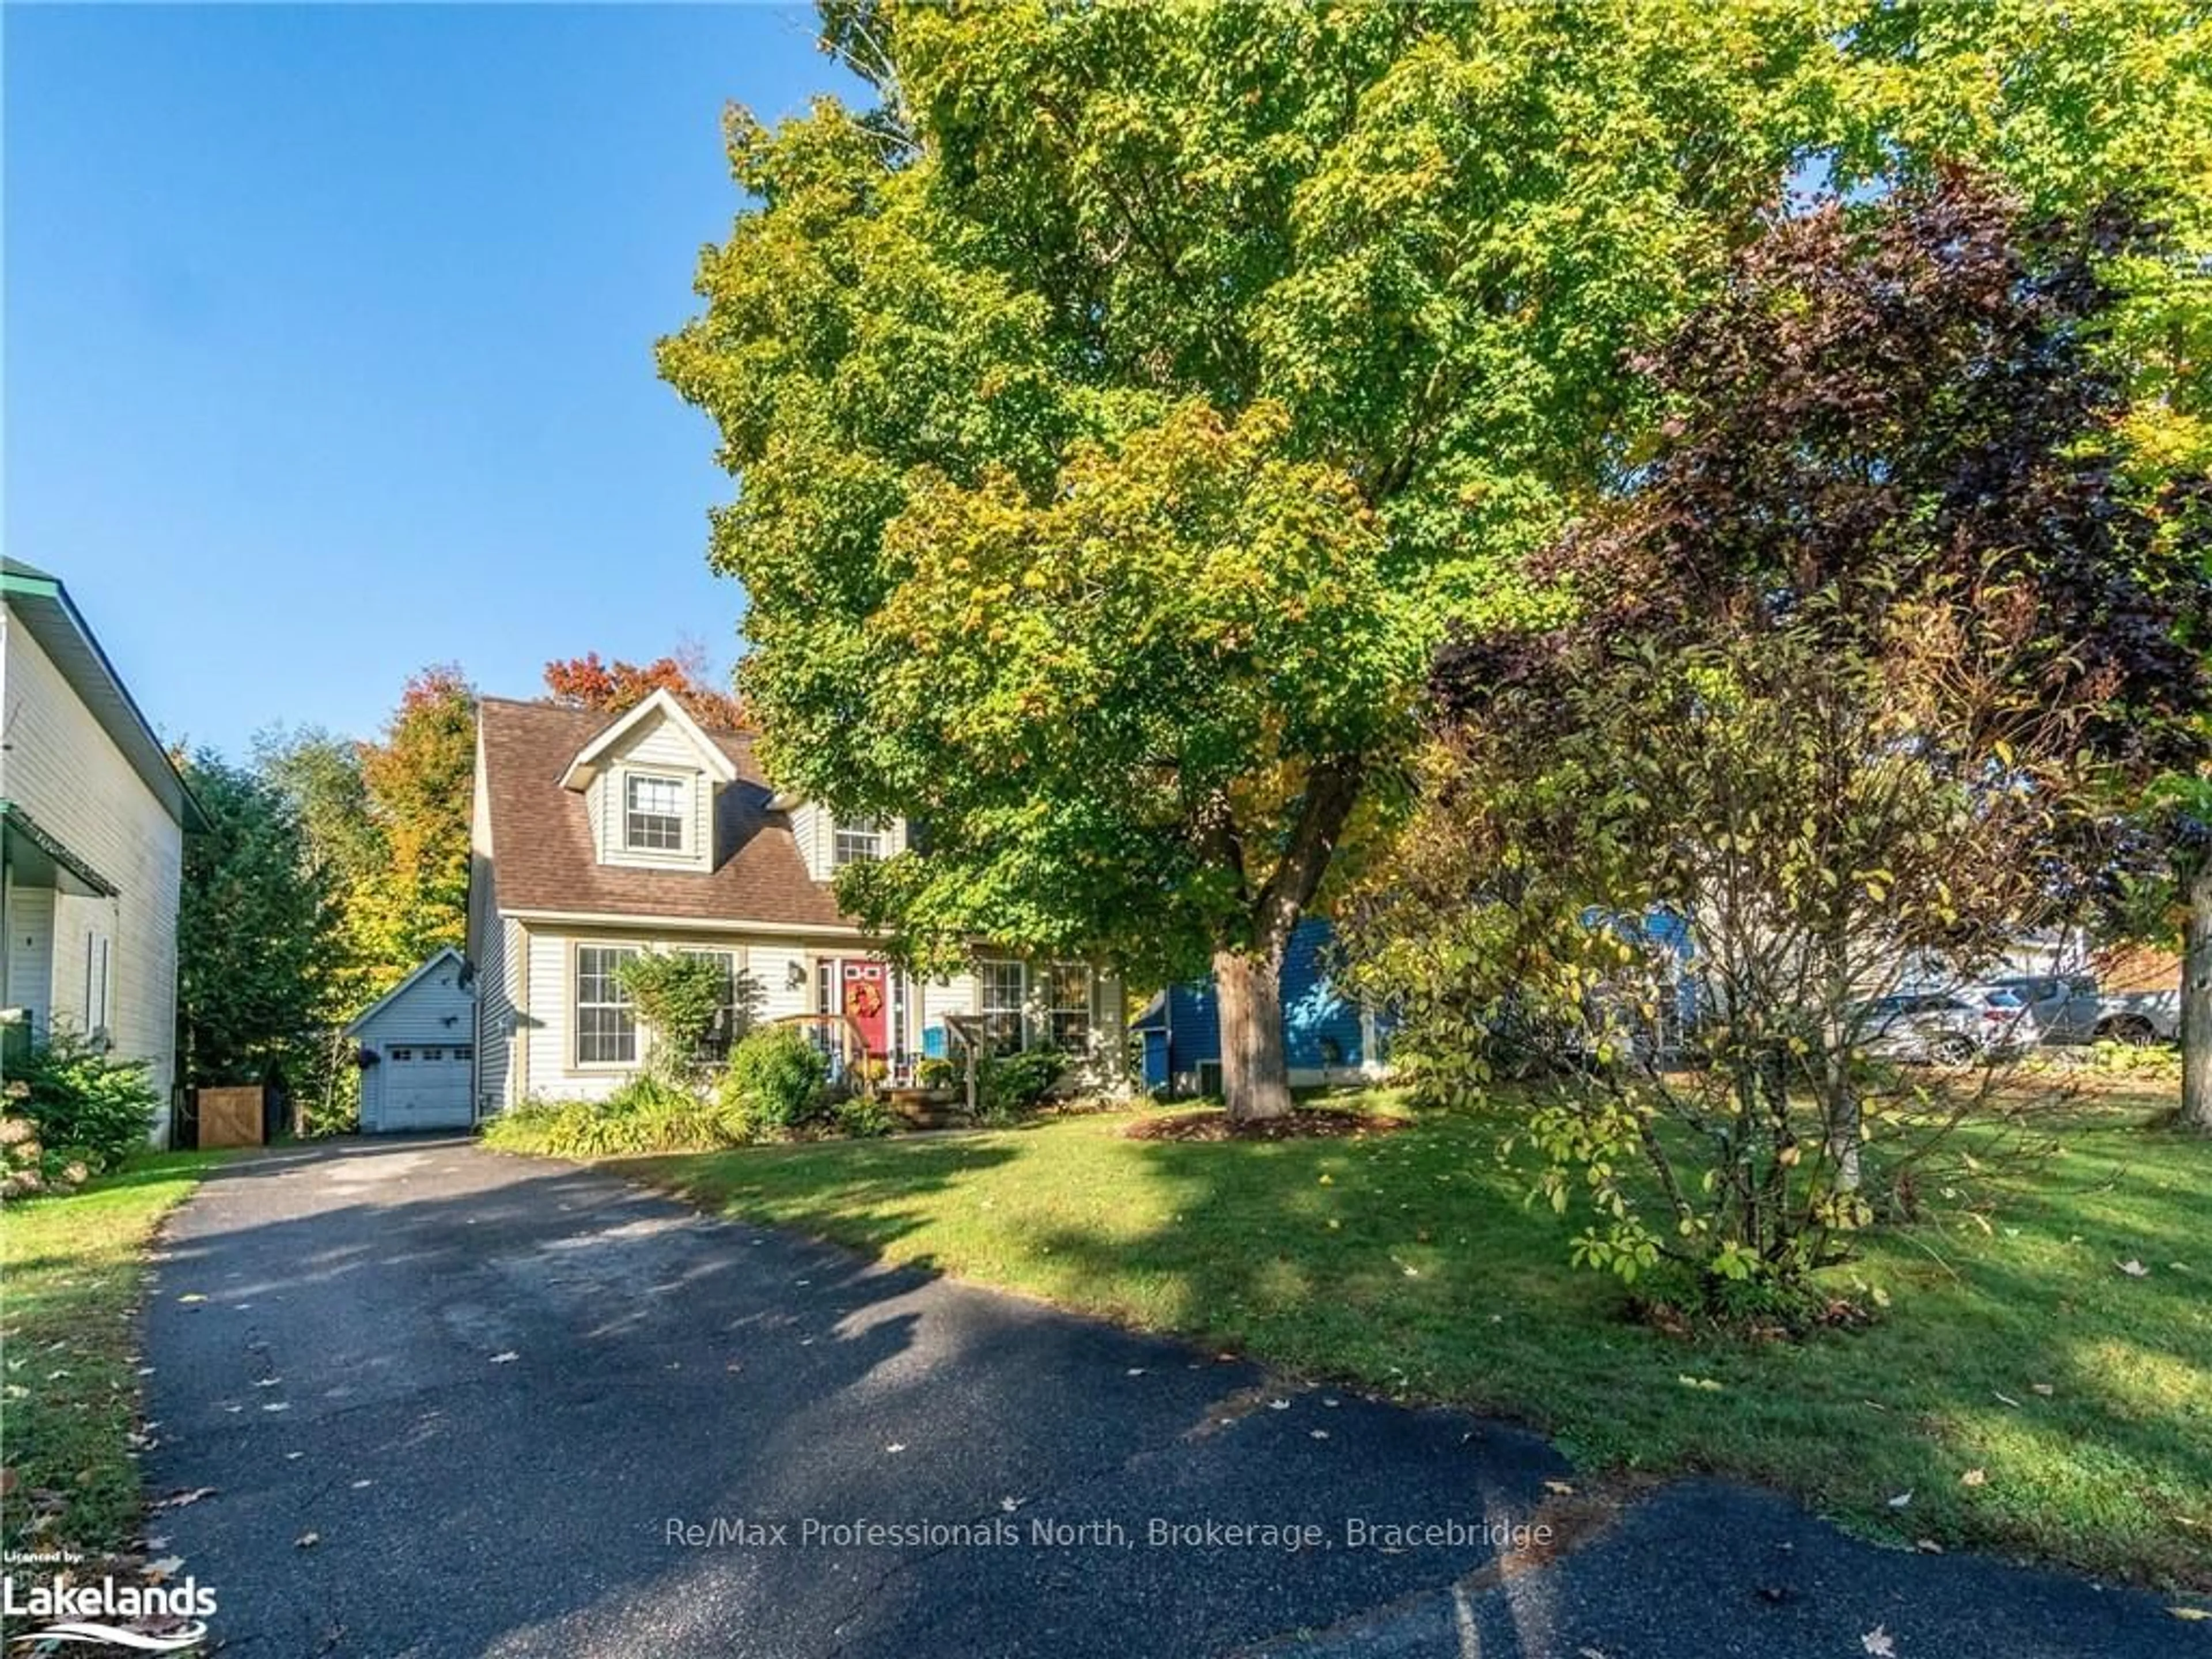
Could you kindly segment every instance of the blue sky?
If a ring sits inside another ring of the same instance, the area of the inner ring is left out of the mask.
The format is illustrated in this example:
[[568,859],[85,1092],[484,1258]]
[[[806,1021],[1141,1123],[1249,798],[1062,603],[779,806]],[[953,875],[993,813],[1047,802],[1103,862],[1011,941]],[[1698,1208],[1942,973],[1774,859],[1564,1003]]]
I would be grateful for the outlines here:
[[486,692],[533,696],[544,659],[584,653],[651,658],[690,636],[727,667],[743,594],[704,568],[705,510],[733,488],[711,462],[712,428],[654,377],[652,343],[691,314],[695,256],[743,206],[720,149],[720,109],[732,99],[773,117],[854,84],[814,49],[811,11],[797,7],[9,7],[4,27],[5,548],[62,576],[147,713],[167,735],[242,753],[252,732],[276,720],[373,732],[414,667],[458,659]]

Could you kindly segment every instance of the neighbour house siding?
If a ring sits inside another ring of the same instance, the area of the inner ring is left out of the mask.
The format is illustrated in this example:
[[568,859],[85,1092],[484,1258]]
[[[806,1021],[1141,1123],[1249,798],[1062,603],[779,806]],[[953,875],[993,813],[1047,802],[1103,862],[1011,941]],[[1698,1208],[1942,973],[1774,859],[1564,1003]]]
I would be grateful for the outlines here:
[[[9,738],[0,793],[12,799],[121,890],[114,899],[53,895],[46,1019],[86,1025],[85,982],[88,945],[96,975],[100,940],[107,944],[107,1029],[117,1056],[149,1061],[152,1082],[164,1103],[155,1137],[160,1138],[173,1082],[178,908],[182,861],[182,829],[26,629],[8,615],[0,631],[0,679],[4,679],[4,721]],[[25,950],[18,922],[23,891],[10,893],[11,955]]]
[[1328,956],[1333,943],[1333,931],[1326,921],[1310,917],[1296,926],[1285,955],[1281,988],[1287,1064],[1293,1071],[1358,1067],[1364,1059],[1361,1010],[1358,1003],[1338,992],[1329,980]]
[[[1309,918],[1297,924],[1285,955],[1279,995],[1284,1018],[1286,1066],[1294,1086],[1352,1080],[1379,1067],[1387,1056],[1370,1050],[1370,1036],[1378,1036],[1377,1048],[1387,1047],[1387,1033],[1378,1033],[1357,1001],[1336,990],[1328,976],[1334,929],[1325,918]],[[1210,979],[1170,986],[1165,999],[1170,1086],[1180,1091],[1195,1089],[1200,1064],[1218,1062],[1222,1053],[1218,994]]]
[[10,933],[8,986],[0,989],[6,1006],[25,1007],[33,1032],[47,1029],[53,994],[52,930],[55,894],[51,888],[16,886],[11,880],[5,899],[5,913]]

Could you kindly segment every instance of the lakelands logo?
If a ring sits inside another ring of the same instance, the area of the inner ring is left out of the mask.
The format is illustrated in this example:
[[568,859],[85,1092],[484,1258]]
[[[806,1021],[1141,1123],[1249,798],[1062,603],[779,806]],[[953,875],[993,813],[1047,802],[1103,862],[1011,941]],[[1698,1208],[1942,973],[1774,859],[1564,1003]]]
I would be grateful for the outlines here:
[[[9,1644],[38,1643],[103,1646],[151,1654],[179,1654],[201,1644],[209,1633],[206,1620],[216,1611],[216,1594],[190,1576],[173,1584],[149,1586],[118,1584],[112,1576],[94,1583],[71,1584],[59,1577],[21,1587],[13,1573],[0,1575],[0,1611],[12,1626],[19,1620],[42,1621],[42,1626],[11,1637]],[[175,1626],[155,1635],[127,1625]]]

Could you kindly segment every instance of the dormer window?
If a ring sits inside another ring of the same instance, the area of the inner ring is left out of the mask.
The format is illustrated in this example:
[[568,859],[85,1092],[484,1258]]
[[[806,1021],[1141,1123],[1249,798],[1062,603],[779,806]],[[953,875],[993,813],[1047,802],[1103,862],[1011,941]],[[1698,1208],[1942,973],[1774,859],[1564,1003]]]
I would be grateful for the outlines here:
[[838,821],[834,830],[833,866],[839,869],[854,862],[877,860],[883,858],[886,827],[883,820],[875,817]]
[[625,848],[634,851],[678,852],[683,851],[686,786],[683,779],[630,773],[625,780]]

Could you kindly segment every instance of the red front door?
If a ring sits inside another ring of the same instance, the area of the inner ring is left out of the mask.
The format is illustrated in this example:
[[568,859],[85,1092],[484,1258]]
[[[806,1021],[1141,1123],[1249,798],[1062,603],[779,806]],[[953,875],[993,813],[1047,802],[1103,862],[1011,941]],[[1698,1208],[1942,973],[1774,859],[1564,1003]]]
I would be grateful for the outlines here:
[[857,1028],[869,1058],[884,1059],[890,1054],[889,1030],[889,976],[884,964],[878,962],[847,959],[841,963],[842,1008],[853,1025]]

